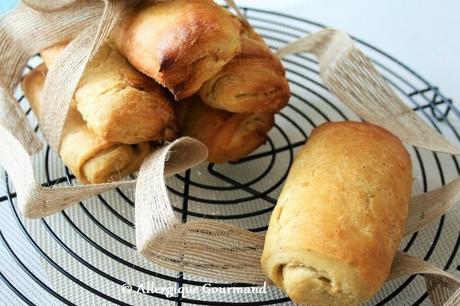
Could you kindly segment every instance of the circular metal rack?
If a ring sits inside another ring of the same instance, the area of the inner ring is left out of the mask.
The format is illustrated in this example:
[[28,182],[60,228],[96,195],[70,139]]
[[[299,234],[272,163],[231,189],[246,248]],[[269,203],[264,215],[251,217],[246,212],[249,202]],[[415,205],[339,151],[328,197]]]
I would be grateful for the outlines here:
[[[264,294],[243,295],[221,290],[247,286],[243,284],[228,284],[167,270],[148,262],[135,252],[133,214],[134,206],[132,189],[120,189],[81,203],[54,216],[37,221],[24,220],[19,214],[15,205],[16,196],[5,172],[7,193],[0,196],[0,205],[9,205],[19,229],[33,249],[51,280],[51,284],[35,274],[21,255],[14,247],[14,241],[0,231],[0,240],[20,271],[34,284],[34,293],[21,290],[21,283],[0,272],[0,280],[10,289],[9,294],[30,305],[37,304],[44,299],[64,304],[179,305],[256,305],[291,304],[281,291],[269,287]],[[358,119],[320,83],[318,62],[306,54],[297,54],[283,59],[293,94],[289,105],[276,116],[276,124],[266,144],[255,153],[237,162],[222,165],[206,164],[169,179],[168,186],[175,210],[184,222],[195,218],[208,218],[230,223],[262,234],[266,230],[269,217],[297,150],[305,141],[313,128],[326,121]],[[371,57],[377,67],[407,104],[432,126],[455,141],[460,140],[455,124],[460,118],[460,111],[438,89],[401,62],[367,43],[354,38],[358,46]],[[447,214],[430,227],[405,239],[402,245],[403,250],[433,262],[447,270],[457,269],[460,238],[455,219]],[[325,28],[321,24],[273,12],[246,8],[243,13],[274,50],[313,31]],[[414,164],[416,192],[424,192],[440,186],[451,180],[460,173],[460,168],[456,157],[409,147]],[[389,282],[368,305],[416,305],[427,303],[427,296],[422,279],[414,276],[403,280]],[[44,185],[75,184],[75,179],[48,147],[42,154],[34,157],[37,165],[36,172],[41,174]],[[209,283],[214,293],[204,292],[169,294],[150,290],[138,291],[146,285],[141,282],[149,282],[152,286],[194,289]],[[31,121],[37,123],[24,98],[19,95],[18,99]],[[131,292],[122,292],[128,282],[131,286]]]

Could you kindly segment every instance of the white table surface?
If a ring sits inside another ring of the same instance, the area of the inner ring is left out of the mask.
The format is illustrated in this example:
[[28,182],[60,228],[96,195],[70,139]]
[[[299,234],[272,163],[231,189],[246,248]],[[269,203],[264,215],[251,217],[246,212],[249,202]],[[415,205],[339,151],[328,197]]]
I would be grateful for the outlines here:
[[460,83],[458,75],[460,71],[460,1],[455,0],[312,0],[236,0],[239,5],[276,11],[300,17],[321,23],[325,25],[343,30],[389,53],[419,73],[433,84],[437,85],[446,96],[453,99],[455,103],[460,103]]

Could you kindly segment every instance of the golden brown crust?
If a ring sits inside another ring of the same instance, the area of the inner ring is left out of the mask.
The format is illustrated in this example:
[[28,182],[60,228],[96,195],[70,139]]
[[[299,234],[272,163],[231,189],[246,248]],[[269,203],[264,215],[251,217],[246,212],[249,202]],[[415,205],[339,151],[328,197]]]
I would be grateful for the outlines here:
[[217,72],[240,51],[239,30],[239,23],[228,15],[226,11],[211,0],[171,0],[157,4],[145,3],[129,14],[118,26],[113,35],[118,48],[136,68],[151,77],[171,91],[177,99],[186,98],[197,92],[204,82],[211,78]]
[[[101,183],[118,180],[138,170],[144,159],[152,150],[150,143],[142,143],[134,145],[119,144],[107,141],[98,137],[88,129],[82,117],[76,107],[76,102],[72,101],[63,130],[60,151],[59,153],[63,161],[71,170],[74,175],[84,184],[93,183]],[[41,95],[47,70],[45,66],[41,65],[28,74],[22,81],[22,88],[32,108],[39,119],[39,121],[42,114],[42,105],[43,101]]]
[[325,124],[314,130],[308,141],[295,160],[271,218],[261,263],[264,272],[278,286],[284,289],[297,304],[333,305],[357,305],[371,297],[381,286],[387,277],[395,254],[403,235],[411,193],[412,173],[410,156],[401,141],[382,128],[366,123],[343,122]]
[[289,100],[290,94],[289,84],[285,77],[285,71],[280,61],[270,50],[263,40],[249,25],[242,23],[241,40],[242,52],[233,59],[218,73],[203,85],[199,92],[199,94],[204,103],[214,108],[220,109],[232,112],[276,112],[286,106]]
[[[177,124],[171,102],[162,88],[152,80],[135,69],[128,62],[111,43],[106,42],[91,61],[85,70],[75,93],[77,107],[90,129],[100,137],[108,141],[132,144],[148,141],[171,140],[175,138],[177,131]],[[65,42],[42,51],[41,54],[48,66],[52,64],[56,58],[65,47]]]
[[177,103],[177,115],[180,120],[180,130],[182,135],[189,136],[197,139],[204,143],[208,148],[209,153],[208,157],[208,161],[216,163],[220,163],[237,160],[250,154],[266,141],[267,134],[274,124],[274,115],[265,113],[251,114],[235,114],[220,110],[213,109],[207,106],[200,101],[199,97],[195,96],[189,99],[181,101]]

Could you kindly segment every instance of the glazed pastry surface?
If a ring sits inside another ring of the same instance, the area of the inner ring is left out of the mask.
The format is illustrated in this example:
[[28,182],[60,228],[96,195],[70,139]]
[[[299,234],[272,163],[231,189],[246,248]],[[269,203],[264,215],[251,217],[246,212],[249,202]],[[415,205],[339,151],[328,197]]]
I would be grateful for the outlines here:
[[[81,182],[85,184],[94,183],[103,183],[118,180],[138,170],[146,156],[152,151],[152,145],[148,143],[142,143],[134,145],[121,144],[107,141],[96,136],[92,131],[88,129],[85,122],[76,107],[76,102],[72,101],[63,131],[61,145],[59,153],[64,163]],[[32,108],[40,121],[42,114],[42,109],[43,101],[41,96],[47,71],[45,65],[41,65],[28,74],[22,81],[22,88]]]
[[198,91],[204,83],[221,70],[223,66],[239,53],[241,48],[239,35],[240,27],[239,22],[230,16],[225,9],[221,7],[212,0],[171,0],[155,4],[146,2],[133,11],[122,21],[114,32],[114,39],[119,49],[136,68],[151,77],[171,91],[178,100],[189,97]]
[[412,172],[410,156],[400,140],[382,128],[367,123],[341,122],[324,124],[314,130],[308,141],[296,158],[271,217],[261,263],[263,271],[276,285],[284,290],[297,304],[330,305],[357,305],[367,300],[378,291],[388,276],[395,254],[403,236],[411,194]]
[[[161,86],[132,67],[126,59],[120,54],[112,43],[106,42],[100,49],[85,69],[75,93],[76,106],[91,130],[100,137],[108,141],[129,144],[135,144],[148,141],[172,140],[176,137],[177,129],[177,123],[172,106],[172,101]],[[45,63],[49,67],[68,43],[63,43],[41,51],[41,55]]]

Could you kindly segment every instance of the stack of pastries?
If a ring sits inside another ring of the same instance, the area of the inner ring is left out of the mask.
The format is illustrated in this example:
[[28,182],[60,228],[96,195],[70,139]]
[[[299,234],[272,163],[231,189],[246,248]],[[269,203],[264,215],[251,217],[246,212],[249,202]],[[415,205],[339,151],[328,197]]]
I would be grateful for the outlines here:
[[[144,158],[162,142],[171,141],[180,136],[191,136],[203,142],[209,149],[208,161],[219,163],[237,160],[251,153],[266,141],[267,134],[274,124],[274,114],[287,104],[290,94],[288,83],[281,63],[261,38],[246,22],[239,19],[211,0],[172,0],[155,4],[150,1],[141,2],[120,21],[111,35],[87,66],[77,87],[65,124],[59,153],[64,162],[82,183],[100,183],[118,180],[138,170]],[[47,70],[66,47],[67,41],[40,51],[44,64],[38,67],[25,77],[22,83],[23,90],[40,122],[42,115],[42,93]]]
[[[251,153],[265,142],[268,133],[274,124],[274,115],[288,103],[290,93],[283,66],[263,40],[246,21],[241,20],[210,0],[170,0],[156,4],[151,1],[141,2],[126,15],[87,66],[77,87],[64,125],[59,154],[64,162],[82,183],[100,183],[118,180],[138,170],[146,156],[164,141],[171,141],[180,136],[191,136],[203,142],[209,149],[208,161],[218,163],[237,160]],[[403,234],[409,206],[412,178],[411,158],[401,141],[384,129],[367,123],[346,122],[326,124],[315,130],[295,161],[270,220],[260,265],[266,276],[282,289],[299,305],[357,305],[367,300],[380,288],[387,277]],[[43,117],[44,102],[42,95],[47,71],[66,47],[67,41],[41,51],[44,63],[27,75],[22,82],[23,90],[39,120]]]

